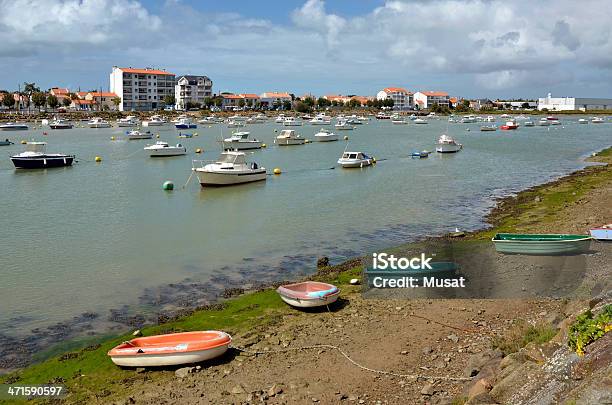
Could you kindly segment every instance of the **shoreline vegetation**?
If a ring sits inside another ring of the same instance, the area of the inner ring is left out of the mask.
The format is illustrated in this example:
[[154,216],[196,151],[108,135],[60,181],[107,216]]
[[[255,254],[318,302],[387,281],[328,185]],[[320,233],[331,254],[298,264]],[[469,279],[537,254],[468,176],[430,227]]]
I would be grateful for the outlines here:
[[[513,196],[500,199],[487,217],[488,228],[466,234],[465,240],[488,240],[497,232],[586,232],[590,226],[600,225],[609,211],[599,208],[606,207],[606,200],[595,201],[603,195],[610,196],[612,185],[612,146],[588,158],[587,162],[595,163],[551,182],[532,187]],[[65,402],[70,403],[101,401],[105,403],[127,399],[127,403],[134,403],[136,391],[142,390],[143,395],[148,388],[171,387],[175,382],[174,370],[148,372],[141,370],[123,370],[113,364],[105,353],[114,346],[133,337],[130,332],[124,335],[99,338],[97,342],[79,340],[66,344],[63,354],[58,346],[52,350],[56,355],[41,362],[0,377],[0,384],[64,384],[70,393]],[[273,286],[243,293],[243,294],[157,325],[144,327],[141,331],[145,336],[162,333],[212,329],[223,330],[234,336],[236,346],[256,348],[259,341],[276,337],[285,348],[283,335],[277,335],[274,330],[314,314],[297,313],[278,298]],[[359,300],[360,287],[350,285],[349,279],[361,277],[361,259],[357,258],[338,265],[321,267],[309,279],[334,283],[341,289],[343,297],[331,312],[333,316],[349,309],[354,316],[356,310],[351,308],[354,304],[359,308],[370,305]],[[468,313],[483,305],[483,300],[436,300],[434,304],[429,300],[433,307],[442,307],[446,313],[454,309]],[[210,369],[213,376],[228,369],[228,363],[237,362],[239,367],[244,365],[245,356],[233,350],[221,359],[202,365],[203,369]],[[562,305],[561,300],[549,300],[550,305],[533,299],[517,304],[516,313],[503,315],[518,319],[522,313],[532,314],[546,307],[557,308]],[[405,302],[407,306],[415,309],[414,313],[425,313],[428,326],[434,318],[422,304]],[[230,396],[221,402],[243,402],[249,391],[238,389],[226,395],[240,394],[242,399],[238,400]],[[437,334],[440,339],[454,342],[457,337],[446,329]],[[499,307],[500,313],[508,312],[506,304],[497,304],[492,299],[487,308]],[[430,380],[419,394],[430,396],[425,389],[433,390],[438,383]],[[546,340],[532,330],[535,337],[531,341],[549,340],[552,336],[550,330],[545,328]],[[283,392],[279,387],[260,397],[271,398]],[[446,395],[460,398],[462,393],[446,387]],[[442,315],[451,324],[459,324],[460,318]],[[419,343],[424,344],[435,337],[425,333]],[[449,365],[442,373],[429,370],[427,374],[449,374]],[[319,318],[329,315],[325,312],[315,314]],[[403,352],[406,362],[411,353]],[[329,354],[337,362],[345,362]],[[427,347],[422,349],[424,353],[432,349]],[[321,350],[316,357],[325,356]],[[375,398],[377,393],[371,392],[370,397]],[[354,400],[348,393],[345,399]],[[395,308],[383,302],[384,307]],[[333,324],[334,331],[341,327]],[[360,373],[353,367],[352,373]],[[261,358],[255,355],[254,362]],[[162,396],[169,393],[162,390]]]

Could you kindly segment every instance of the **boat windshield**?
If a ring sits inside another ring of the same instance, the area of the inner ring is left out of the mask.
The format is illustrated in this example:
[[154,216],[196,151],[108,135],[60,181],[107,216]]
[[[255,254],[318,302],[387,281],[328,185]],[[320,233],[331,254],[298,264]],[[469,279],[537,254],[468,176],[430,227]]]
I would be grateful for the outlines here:
[[228,154],[222,154],[216,162],[220,164],[225,163],[240,164],[245,162],[244,156],[242,155]]

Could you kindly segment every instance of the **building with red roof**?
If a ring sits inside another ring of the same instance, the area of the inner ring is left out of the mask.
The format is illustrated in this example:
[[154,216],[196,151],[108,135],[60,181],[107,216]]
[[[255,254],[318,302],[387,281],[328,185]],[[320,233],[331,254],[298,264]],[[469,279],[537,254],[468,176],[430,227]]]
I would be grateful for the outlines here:
[[134,68],[130,67],[124,68],[114,66],[110,75],[110,92],[115,93],[121,100],[119,107],[119,111],[150,111],[159,109],[164,107],[166,97],[170,96],[175,97],[175,92],[176,78],[174,74],[164,70],[149,68]]
[[419,107],[425,109],[431,107],[434,103],[442,107],[450,107],[450,98],[448,92],[438,91],[419,91],[414,94],[414,98],[415,102],[418,102]]
[[394,103],[394,109],[403,110],[407,109],[411,109],[414,105],[413,97],[413,93],[402,87],[387,87],[377,93],[376,98],[380,100],[392,99]]

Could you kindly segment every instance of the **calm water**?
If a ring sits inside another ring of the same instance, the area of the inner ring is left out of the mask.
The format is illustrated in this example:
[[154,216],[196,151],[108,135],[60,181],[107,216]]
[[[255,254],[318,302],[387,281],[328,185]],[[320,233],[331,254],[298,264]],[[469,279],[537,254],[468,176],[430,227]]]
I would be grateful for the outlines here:
[[[207,281],[213,274],[234,277],[267,274],[284,277],[314,270],[316,258],[327,254],[335,260],[405,241],[424,234],[435,234],[458,228],[467,230],[479,227],[493,197],[509,193],[580,168],[585,154],[611,144],[612,124],[578,125],[574,119],[561,126],[522,128],[517,131],[478,132],[479,124],[450,124],[449,133],[465,146],[457,155],[435,155],[422,160],[406,157],[414,149],[433,150],[436,139],[448,127],[446,121],[432,121],[427,125],[393,125],[388,121],[373,121],[352,131],[338,131],[350,137],[349,149],[367,151],[379,159],[377,167],[351,170],[331,169],[346,146],[344,142],[306,144],[302,146],[278,147],[273,144],[275,124],[251,125],[246,129],[269,146],[251,154],[251,158],[267,168],[282,167],[283,175],[268,177],[268,182],[220,189],[202,189],[194,178],[184,190],[182,186],[190,176],[191,158],[214,159],[218,154],[221,125],[197,128],[198,137],[179,140],[174,128],[154,129],[164,141],[185,143],[191,153],[182,157],[151,159],[141,150],[149,141],[124,141],[124,128],[52,131],[44,138],[41,130],[0,134],[16,140],[16,145],[0,148],[0,198],[3,214],[0,218],[0,326],[10,334],[25,334],[31,329],[67,319],[86,311],[104,312],[125,305],[136,305],[143,290],[189,279]],[[7,155],[22,150],[19,140],[47,140],[49,152],[75,153],[82,161],[70,168],[34,171],[14,171]],[[320,127],[306,126],[294,128],[310,139]],[[162,182],[171,179],[177,187],[173,192],[161,191]],[[196,147],[205,148],[202,156],[192,153]],[[97,154],[105,159],[99,165],[92,161]],[[223,127],[224,136],[231,131]]]

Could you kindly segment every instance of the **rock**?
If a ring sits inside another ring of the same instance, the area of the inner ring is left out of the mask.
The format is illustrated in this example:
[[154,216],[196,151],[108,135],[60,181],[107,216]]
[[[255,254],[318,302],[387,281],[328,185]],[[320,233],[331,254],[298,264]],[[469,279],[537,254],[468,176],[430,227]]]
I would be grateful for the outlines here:
[[246,392],[245,387],[241,385],[243,384],[239,384],[235,386],[229,391],[233,394],[242,394]]
[[406,350],[402,351],[399,353],[402,355],[407,355],[408,353],[408,351],[404,351]]
[[136,373],[141,374],[139,373],[143,373],[147,370],[143,367],[140,367],[136,368]]
[[429,354],[433,352],[433,349],[431,347],[427,346],[422,349],[422,353],[425,355]]
[[323,256],[317,260],[317,268],[327,267],[329,264],[329,258],[325,256]]
[[447,336],[447,339],[455,343],[458,343],[459,339],[458,335],[452,334]]
[[538,203],[541,202],[541,198],[540,196],[536,196],[534,199],[534,202]]
[[283,390],[279,385],[275,384],[268,389],[268,396],[273,397],[283,392]]
[[427,383],[423,388],[422,387],[421,394],[427,396],[432,396],[435,392],[435,385],[431,383]]
[[183,378],[187,377],[187,375],[195,370],[195,367],[182,367],[184,368],[180,368],[175,371],[175,376],[179,378]]
[[471,355],[464,370],[464,375],[468,377],[472,377],[478,375],[481,371],[485,365],[489,364],[494,359],[498,361],[492,362],[491,366],[497,366],[497,364],[501,359],[502,355],[501,351],[497,350],[487,350],[482,352]]
[[352,278],[354,279],[351,279],[349,283],[352,285],[358,285],[360,284],[360,280],[356,278]]
[[486,379],[483,378],[476,381],[469,390],[468,393],[468,401],[484,393],[488,394],[492,387],[491,383]]
[[349,401],[356,401],[358,398],[358,396],[354,395],[349,395],[348,398]]

